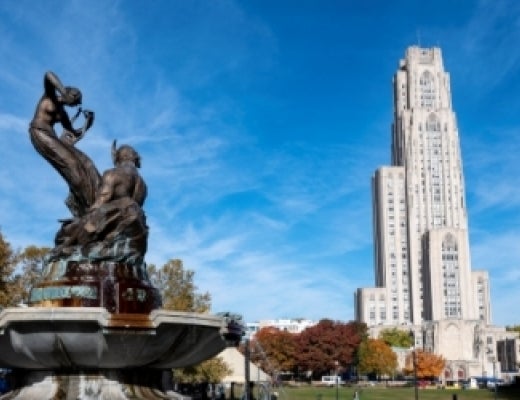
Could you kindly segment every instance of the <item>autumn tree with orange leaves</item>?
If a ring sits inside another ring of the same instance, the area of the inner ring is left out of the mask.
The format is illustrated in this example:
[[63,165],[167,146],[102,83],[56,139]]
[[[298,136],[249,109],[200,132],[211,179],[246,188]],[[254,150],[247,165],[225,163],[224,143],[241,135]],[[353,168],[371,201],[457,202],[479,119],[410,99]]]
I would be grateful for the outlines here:
[[397,367],[397,356],[390,347],[390,346],[380,339],[367,339],[360,344],[358,351],[358,371],[363,374],[374,374],[379,378],[385,375],[392,375],[395,371]]
[[15,292],[15,280],[12,276],[15,268],[15,258],[14,253],[9,242],[6,241],[0,232],[0,307],[7,307],[16,305],[12,302]]
[[[444,369],[446,360],[442,356],[421,350],[416,350],[416,368],[417,378],[422,379],[431,379],[439,377]],[[413,358],[413,353],[410,353],[406,358],[405,366],[403,372],[408,375],[412,375],[414,373]]]
[[254,339],[250,344],[250,352],[252,361],[265,371],[271,374],[279,372],[286,372],[293,371],[296,364],[296,338],[295,334],[272,327],[264,327],[257,332]]

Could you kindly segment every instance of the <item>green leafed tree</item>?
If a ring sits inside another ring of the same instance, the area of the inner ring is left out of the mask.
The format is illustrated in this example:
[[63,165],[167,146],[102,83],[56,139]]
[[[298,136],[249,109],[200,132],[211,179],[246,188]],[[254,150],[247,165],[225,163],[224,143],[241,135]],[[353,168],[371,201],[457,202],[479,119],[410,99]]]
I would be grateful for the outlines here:
[[[211,307],[211,297],[208,292],[200,293],[194,281],[195,271],[184,269],[182,260],[174,259],[169,261],[159,269],[153,265],[148,266],[148,273],[152,282],[161,293],[163,302],[163,309],[178,311],[202,313],[208,312]],[[215,383],[219,382],[227,375],[231,373],[229,366],[219,357],[215,357],[196,365],[178,369],[174,369],[174,381],[184,383],[197,383],[206,382]]]
[[163,308],[169,310],[193,312],[197,312],[201,313],[209,311],[211,304],[211,295],[207,292],[203,293],[199,293],[194,282],[194,277],[195,271],[184,269],[182,260],[176,259],[172,259],[160,268],[156,268],[153,264],[148,267],[148,273],[151,280],[161,293],[163,301]]
[[358,351],[358,369],[361,374],[374,374],[379,378],[384,375],[392,375],[395,371],[397,367],[397,357],[390,347],[383,340],[377,339],[367,339],[360,344]]
[[174,372],[175,381],[182,383],[217,383],[221,382],[223,378],[232,372],[227,363],[220,357],[214,357],[197,365],[180,369],[175,369]]
[[410,335],[409,331],[402,330],[395,328],[388,328],[381,331],[379,335],[379,339],[383,340],[386,344],[392,347],[398,347],[407,348],[411,347],[413,343],[413,339]]
[[50,250],[50,248],[30,245],[17,254],[16,255],[16,268],[14,276],[14,282],[17,288],[14,301],[18,303],[27,301],[31,289],[41,277],[44,263],[44,258]]
[[30,290],[41,277],[44,258],[50,249],[46,247],[39,247],[31,245],[20,251],[13,251],[10,245],[0,232],[0,307],[10,307],[27,302]]

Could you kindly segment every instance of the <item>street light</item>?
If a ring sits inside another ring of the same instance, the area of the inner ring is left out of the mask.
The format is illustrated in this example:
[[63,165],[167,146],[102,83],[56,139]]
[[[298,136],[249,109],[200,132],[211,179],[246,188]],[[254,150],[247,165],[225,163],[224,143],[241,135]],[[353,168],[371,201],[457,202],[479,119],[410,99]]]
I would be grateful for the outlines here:
[[339,377],[338,373],[339,363],[336,359],[335,363],[336,373],[335,379],[336,381],[336,400],[340,399],[339,398]]
[[418,400],[418,395],[417,374],[417,364],[415,346],[415,334],[413,330],[410,330],[410,336],[413,342],[412,353],[413,368],[414,376],[414,392],[415,400]]
[[245,367],[244,373],[245,375],[244,399],[245,400],[250,400],[251,398],[250,383],[250,342],[248,338],[246,338],[245,341],[245,355],[244,359],[245,363],[244,367]]
[[496,359],[494,356],[492,359],[493,367],[493,371],[494,389],[494,399],[496,400],[497,398],[497,386],[496,369]]

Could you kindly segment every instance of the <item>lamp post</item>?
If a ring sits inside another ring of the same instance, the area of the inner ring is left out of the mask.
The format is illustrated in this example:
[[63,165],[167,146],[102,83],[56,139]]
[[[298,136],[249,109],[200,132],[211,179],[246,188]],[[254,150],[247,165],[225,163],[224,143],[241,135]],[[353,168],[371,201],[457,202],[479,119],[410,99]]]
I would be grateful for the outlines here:
[[415,339],[415,335],[414,331],[410,330],[410,336],[413,342],[412,345],[412,359],[413,363],[414,381],[414,396],[415,400],[418,400],[418,395],[417,374],[417,361],[416,356]]
[[413,359],[414,377],[414,390],[415,400],[418,400],[418,391],[417,372],[417,362],[416,355],[415,346],[414,344],[413,355]]
[[493,371],[494,389],[494,399],[496,400],[497,398],[497,386],[496,369],[496,359],[494,356],[492,359],[493,367]]
[[245,356],[244,360],[245,362],[244,371],[245,379],[244,396],[244,400],[250,400],[251,398],[250,385],[250,343],[249,339],[245,339]]
[[335,371],[336,391],[336,400],[340,399],[339,398],[339,374],[338,376],[339,370],[339,363],[336,359],[335,364]]

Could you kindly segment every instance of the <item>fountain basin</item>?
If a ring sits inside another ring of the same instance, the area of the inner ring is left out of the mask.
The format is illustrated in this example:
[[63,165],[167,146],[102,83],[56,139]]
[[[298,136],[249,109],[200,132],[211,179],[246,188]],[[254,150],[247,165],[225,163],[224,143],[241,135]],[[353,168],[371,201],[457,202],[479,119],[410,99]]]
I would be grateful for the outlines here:
[[0,314],[0,368],[19,368],[33,370],[89,370],[129,368],[152,368],[157,369],[178,368],[197,364],[216,355],[226,347],[226,336],[229,332],[224,318],[205,314],[160,310],[155,310],[148,314],[111,314],[105,308],[89,307],[62,307],[50,308],[31,307],[27,308],[6,308]]

